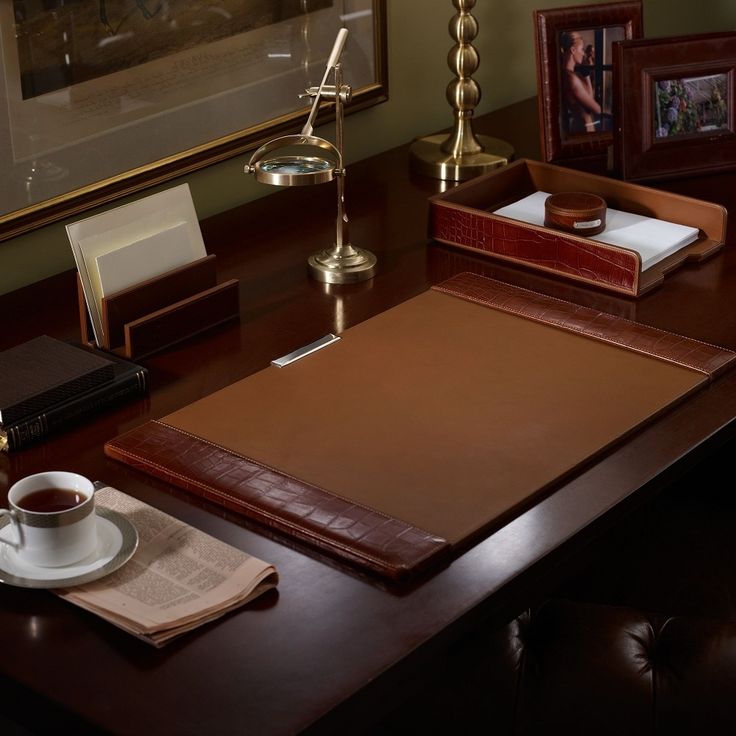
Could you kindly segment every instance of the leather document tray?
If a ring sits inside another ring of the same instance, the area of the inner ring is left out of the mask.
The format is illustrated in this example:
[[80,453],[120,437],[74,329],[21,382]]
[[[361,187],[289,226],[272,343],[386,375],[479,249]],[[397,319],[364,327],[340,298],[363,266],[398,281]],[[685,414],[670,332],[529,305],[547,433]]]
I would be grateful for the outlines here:
[[[724,245],[727,212],[722,206],[675,194],[553,165],[522,159],[508,166],[471,180],[429,199],[429,236],[439,241],[533,269],[636,298],[661,284],[667,273],[687,262],[697,262],[714,254]],[[588,192],[602,197],[610,208],[698,228],[700,232],[699,238],[642,272],[639,252],[497,215],[493,212],[536,191],[558,192]]]
[[109,442],[106,454],[342,558],[390,578],[399,578],[438,561],[453,549],[503,524],[573,470],[708,381],[734,361],[734,353],[471,274],[462,274],[344,332],[341,340],[282,368],[271,366],[157,421],[151,421]]

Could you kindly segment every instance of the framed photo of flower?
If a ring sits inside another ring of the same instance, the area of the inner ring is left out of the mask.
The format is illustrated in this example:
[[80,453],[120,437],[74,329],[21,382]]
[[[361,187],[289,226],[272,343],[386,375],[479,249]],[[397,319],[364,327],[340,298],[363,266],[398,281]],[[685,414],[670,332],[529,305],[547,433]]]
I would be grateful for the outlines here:
[[622,42],[614,46],[614,102],[618,111],[617,133],[615,137],[614,156],[617,173],[627,180],[661,179],[736,167],[736,120],[733,113],[736,100],[736,32]]
[[615,120],[613,97],[613,43],[642,36],[642,4],[640,0],[627,1],[535,11],[538,100],[542,157],[547,162],[564,160],[566,165],[575,165],[575,159],[584,168],[606,169],[608,148],[612,145]]

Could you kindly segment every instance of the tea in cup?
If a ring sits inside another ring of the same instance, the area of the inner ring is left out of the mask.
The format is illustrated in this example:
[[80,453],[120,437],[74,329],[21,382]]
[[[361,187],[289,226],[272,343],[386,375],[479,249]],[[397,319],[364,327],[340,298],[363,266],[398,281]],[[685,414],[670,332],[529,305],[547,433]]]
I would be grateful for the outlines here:
[[0,541],[13,547],[20,560],[33,565],[44,567],[60,567],[77,563],[93,553],[97,545],[97,524],[94,506],[94,486],[90,480],[76,473],[57,471],[49,471],[25,477],[11,486],[8,495],[9,509],[0,509],[0,517],[7,516],[12,524],[14,533],[0,537]]

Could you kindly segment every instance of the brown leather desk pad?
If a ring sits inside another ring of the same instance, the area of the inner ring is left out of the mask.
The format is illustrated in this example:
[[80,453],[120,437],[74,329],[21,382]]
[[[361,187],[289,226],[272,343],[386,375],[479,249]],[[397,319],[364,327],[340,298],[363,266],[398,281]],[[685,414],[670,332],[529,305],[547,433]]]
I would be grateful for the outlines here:
[[454,546],[498,526],[565,475],[708,381],[734,361],[734,353],[471,274],[462,275],[346,331],[340,341],[283,368],[270,367],[157,421],[151,421],[107,443],[107,454],[383,575],[398,578],[427,565]]

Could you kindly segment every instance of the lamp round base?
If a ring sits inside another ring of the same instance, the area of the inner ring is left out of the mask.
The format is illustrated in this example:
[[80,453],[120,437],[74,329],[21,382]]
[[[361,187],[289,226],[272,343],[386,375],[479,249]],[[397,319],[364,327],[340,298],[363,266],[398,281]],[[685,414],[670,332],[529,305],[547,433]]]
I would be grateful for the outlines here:
[[373,278],[376,273],[377,257],[369,251],[351,246],[345,248],[348,255],[342,256],[336,253],[334,248],[326,249],[309,257],[308,262],[309,273],[312,278],[322,283],[339,284],[356,283]]
[[485,150],[479,153],[464,154],[456,157],[443,151],[441,147],[448,137],[447,133],[418,138],[412,144],[410,150],[410,158],[412,169],[418,174],[444,180],[463,181],[508,164],[514,158],[514,147],[501,139],[480,135],[476,136]]

